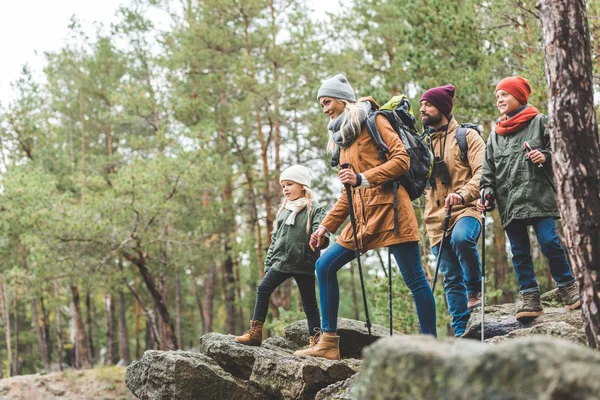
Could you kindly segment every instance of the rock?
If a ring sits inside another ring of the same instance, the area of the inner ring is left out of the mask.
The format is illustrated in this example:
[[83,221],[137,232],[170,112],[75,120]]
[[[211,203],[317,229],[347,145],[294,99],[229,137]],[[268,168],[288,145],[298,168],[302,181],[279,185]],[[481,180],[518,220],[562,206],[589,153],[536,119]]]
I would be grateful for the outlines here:
[[549,291],[542,294],[541,293],[540,299],[542,303],[543,306],[554,307],[561,306],[563,305],[563,301],[561,296],[558,290],[558,288],[556,288]]
[[215,362],[206,355],[180,351],[156,351],[152,350],[145,352],[141,360],[132,363],[126,370],[124,379],[127,386],[132,393],[141,400],[197,399],[214,400],[230,399],[243,400],[250,400],[269,399],[249,383],[238,380],[226,372]]
[[317,393],[315,400],[352,400],[352,388],[353,388],[355,379],[357,375],[355,375],[343,381],[338,382],[328,386]]
[[360,360],[351,359],[335,361],[312,357],[283,357],[273,352],[271,357],[257,357],[255,363],[250,380],[267,393],[277,398],[296,399],[313,399],[318,391],[336,382],[345,380],[358,372]]
[[557,322],[543,323],[536,325],[531,328],[519,329],[511,332],[504,336],[497,336],[485,341],[487,342],[496,344],[513,338],[537,335],[548,335],[565,339],[575,343],[578,343],[587,346],[587,338],[584,330],[576,328],[566,322]]
[[[337,332],[340,337],[340,353],[342,358],[361,358],[361,352],[363,348],[373,343],[378,339],[389,336],[389,329],[378,325],[372,325],[371,329],[372,335],[370,338],[368,331],[363,322],[344,318],[338,318],[338,330]],[[299,346],[303,347],[308,345],[307,329],[307,324],[306,320],[301,320],[289,325],[284,328],[285,337]],[[395,334],[400,335],[397,331]]]
[[[271,349],[261,346],[249,346],[237,343],[233,335],[225,335],[217,333],[209,333],[200,337],[200,352],[211,358],[224,370],[234,376],[245,380],[249,379],[256,359],[261,357],[276,358],[279,356],[291,356],[292,352],[271,345]],[[272,350],[274,347],[277,351]]]
[[298,344],[279,336],[273,336],[275,337],[270,337],[263,341],[261,347],[276,351],[286,350],[292,353],[297,350],[301,348]]
[[55,396],[61,396],[65,395],[66,391],[66,388],[64,383],[59,383],[55,384],[49,384],[47,387],[48,392]]
[[[580,337],[572,334],[566,335],[556,334],[560,331],[565,332],[565,330],[559,326],[554,329],[549,329],[547,324],[554,324],[563,322],[584,333],[584,324],[582,319],[580,310],[568,311],[563,308],[544,308],[544,314],[525,323],[517,321],[515,317],[516,311],[520,308],[520,303],[514,304],[510,303],[508,304],[485,306],[485,339],[489,339],[500,336],[504,336],[514,331],[528,329],[541,324],[546,324],[546,331],[553,332],[555,336],[563,336],[567,338]],[[481,314],[477,308],[474,313],[472,313],[463,337],[468,338],[479,339],[481,336]],[[530,330],[518,335],[523,336],[528,332],[531,334],[537,334]]]
[[398,336],[378,341],[364,350],[365,358],[355,382],[353,393],[354,399],[484,399],[488,400],[503,399],[597,399],[600,392],[600,354],[590,349],[575,345],[565,340],[546,337],[531,337],[515,339],[494,346],[470,340],[438,339],[426,336]]

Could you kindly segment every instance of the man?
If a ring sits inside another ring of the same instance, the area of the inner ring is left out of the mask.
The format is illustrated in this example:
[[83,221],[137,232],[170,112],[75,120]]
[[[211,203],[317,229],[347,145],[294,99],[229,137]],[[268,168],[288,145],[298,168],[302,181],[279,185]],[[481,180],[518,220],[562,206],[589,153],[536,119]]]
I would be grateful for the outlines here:
[[431,180],[431,187],[426,194],[425,221],[433,253],[439,255],[446,211],[451,207],[451,216],[440,262],[440,270],[444,277],[444,287],[450,313],[452,317],[452,326],[455,337],[463,336],[471,310],[481,304],[481,280],[480,259],[477,243],[481,228],[480,217],[477,207],[485,144],[478,132],[472,129],[466,129],[467,156],[461,159],[461,150],[456,136],[460,125],[452,115],[453,99],[455,86],[449,85],[429,89],[422,95],[420,111],[423,125],[430,135],[430,146],[435,158],[434,171]]

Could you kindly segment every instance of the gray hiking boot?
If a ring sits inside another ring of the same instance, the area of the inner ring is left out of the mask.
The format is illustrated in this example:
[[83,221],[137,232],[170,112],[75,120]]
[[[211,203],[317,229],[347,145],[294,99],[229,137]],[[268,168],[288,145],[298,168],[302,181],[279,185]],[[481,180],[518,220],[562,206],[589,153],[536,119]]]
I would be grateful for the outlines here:
[[541,304],[540,297],[540,291],[535,292],[522,294],[523,306],[516,312],[516,319],[519,321],[526,321],[536,317],[543,314],[543,308]]
[[580,295],[575,281],[571,285],[563,287],[559,287],[558,289],[561,296],[566,309],[569,310],[573,310],[581,307]]

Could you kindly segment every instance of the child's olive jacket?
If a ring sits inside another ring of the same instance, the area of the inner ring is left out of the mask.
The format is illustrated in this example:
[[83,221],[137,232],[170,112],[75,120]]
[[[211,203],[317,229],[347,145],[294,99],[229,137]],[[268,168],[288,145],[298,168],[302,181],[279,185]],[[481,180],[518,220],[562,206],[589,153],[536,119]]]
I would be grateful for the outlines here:
[[557,198],[543,170],[535,165],[525,157],[524,144],[526,140],[533,149],[538,149],[547,156],[543,167],[551,178],[553,176],[551,166],[551,152],[548,133],[545,128],[547,116],[540,114],[535,117],[520,131],[502,136],[493,131],[487,141],[481,181],[481,188],[487,193],[495,194],[503,228],[507,227],[513,220],[520,220],[538,217],[547,217],[558,218]]
[[[320,250],[313,251],[309,246],[310,236],[313,232],[317,230],[326,213],[324,208],[315,201],[312,201],[311,210],[311,221],[310,232],[307,233],[306,229],[308,214],[306,207],[296,215],[294,226],[285,224],[286,220],[291,213],[290,210],[284,209],[278,217],[278,224],[277,229],[272,232],[270,244],[265,261],[265,273],[272,268],[277,271],[286,273],[315,274],[315,264],[320,254]],[[328,240],[326,240],[325,248],[328,246]]]

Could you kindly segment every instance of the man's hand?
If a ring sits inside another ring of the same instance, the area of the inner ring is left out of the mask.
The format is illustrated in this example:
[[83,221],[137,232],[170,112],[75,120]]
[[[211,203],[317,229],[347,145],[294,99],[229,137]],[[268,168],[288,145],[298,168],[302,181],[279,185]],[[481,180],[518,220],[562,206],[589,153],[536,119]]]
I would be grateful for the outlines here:
[[358,181],[357,182],[357,178],[356,173],[351,170],[352,169],[346,168],[348,169],[342,169],[338,172],[338,176],[339,176],[342,183],[345,184],[349,184],[352,186],[356,186]]
[[451,193],[446,197],[445,202],[445,209],[448,210],[451,206],[462,205],[463,203],[463,197],[456,193]]
[[526,153],[526,157],[530,159],[530,161],[534,163],[535,164],[543,164],[546,160],[546,156],[540,151],[536,149],[537,150],[533,150],[530,152]]
[[324,238],[327,232],[327,231],[324,227],[320,226],[311,236],[310,238],[309,245],[313,251],[315,251],[323,246],[324,242]]

